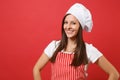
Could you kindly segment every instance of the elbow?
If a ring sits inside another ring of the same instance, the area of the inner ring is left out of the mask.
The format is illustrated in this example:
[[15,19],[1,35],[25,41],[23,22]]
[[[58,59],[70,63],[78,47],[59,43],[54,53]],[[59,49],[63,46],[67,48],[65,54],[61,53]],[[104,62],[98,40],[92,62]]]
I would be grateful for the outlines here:
[[36,67],[33,67],[33,75],[35,75],[37,71],[38,71]]
[[38,67],[36,66],[34,66],[33,69],[33,76],[34,80],[41,80],[40,75],[40,71]]
[[40,71],[38,67],[36,66],[34,66],[33,69],[33,75],[35,75],[39,73]]
[[117,71],[116,73],[111,73],[110,75],[113,79],[114,80],[119,80],[120,76],[120,75]]
[[120,74],[118,72],[116,75],[118,79],[120,78]]
[[119,72],[115,72],[117,73],[114,75],[116,75],[116,79],[119,79],[120,75]]
[[33,72],[35,72],[37,68],[36,67],[35,65],[33,68]]

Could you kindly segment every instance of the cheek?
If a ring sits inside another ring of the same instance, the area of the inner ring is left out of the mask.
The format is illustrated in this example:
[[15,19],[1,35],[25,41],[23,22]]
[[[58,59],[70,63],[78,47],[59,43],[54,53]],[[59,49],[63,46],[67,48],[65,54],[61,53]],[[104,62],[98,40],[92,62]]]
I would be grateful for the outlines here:
[[78,27],[74,27],[74,30],[78,32],[79,31],[79,27],[77,26]]
[[75,29],[75,33],[77,34],[79,30],[79,27]]
[[63,24],[63,29],[65,29],[65,26]]
[[66,30],[66,26],[64,24],[63,26],[63,30]]

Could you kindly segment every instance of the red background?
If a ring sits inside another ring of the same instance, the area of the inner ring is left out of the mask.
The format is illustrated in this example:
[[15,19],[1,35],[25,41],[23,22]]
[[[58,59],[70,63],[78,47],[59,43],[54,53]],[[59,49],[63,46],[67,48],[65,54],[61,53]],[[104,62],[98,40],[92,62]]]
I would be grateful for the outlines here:
[[[119,60],[120,56],[120,30],[120,8],[120,1],[118,0],[51,0],[1,0],[0,3],[0,80],[33,80],[32,71],[34,65],[46,46],[51,40],[56,39],[60,39],[61,35],[61,22],[64,15],[67,10],[70,6],[76,2],[78,2],[82,3],[87,7],[89,8],[93,15],[93,19],[94,23],[93,29],[91,33],[84,32],[84,39],[89,43],[91,43],[99,49],[107,58],[118,70],[120,73],[120,64]],[[107,80],[107,76],[99,67],[94,64],[89,67],[88,74],[89,72],[88,80]],[[45,66],[42,72],[42,76],[43,80],[50,80],[50,63]]]

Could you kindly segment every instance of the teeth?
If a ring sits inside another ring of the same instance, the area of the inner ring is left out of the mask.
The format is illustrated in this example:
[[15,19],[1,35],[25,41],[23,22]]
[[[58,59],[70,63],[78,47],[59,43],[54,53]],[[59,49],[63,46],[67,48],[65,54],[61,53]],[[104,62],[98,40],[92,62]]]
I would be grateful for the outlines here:
[[67,31],[68,33],[72,33],[74,31]]

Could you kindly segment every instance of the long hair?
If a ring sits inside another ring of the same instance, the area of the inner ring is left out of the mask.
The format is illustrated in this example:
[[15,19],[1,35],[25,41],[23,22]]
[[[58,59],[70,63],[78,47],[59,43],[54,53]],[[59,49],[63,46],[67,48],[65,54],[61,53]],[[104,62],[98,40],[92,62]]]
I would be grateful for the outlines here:
[[[85,42],[83,40],[83,31],[81,25],[80,26],[76,37],[76,41],[77,45],[74,52],[74,57],[72,62],[71,65],[77,67],[75,66],[80,66],[81,64],[85,64],[83,65],[88,64],[88,60],[86,52]],[[55,51],[53,55],[50,60],[50,61],[54,63],[57,55],[58,53],[59,52],[64,49],[66,49],[67,45],[68,40],[67,42],[68,39],[65,32],[63,27],[64,25],[64,21],[67,15],[70,15],[68,14],[66,15],[65,15],[62,21],[62,28],[61,32],[62,34],[62,38],[59,45]]]

